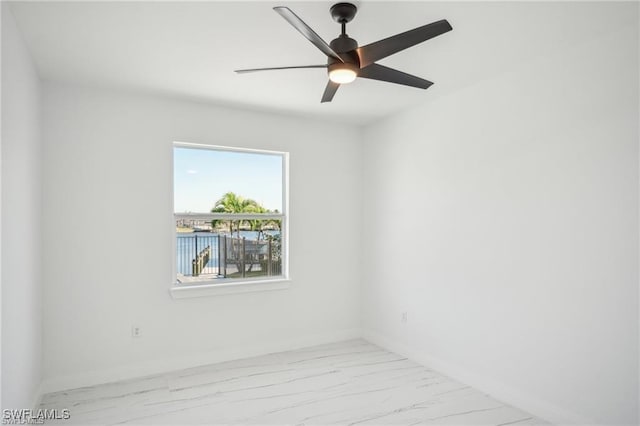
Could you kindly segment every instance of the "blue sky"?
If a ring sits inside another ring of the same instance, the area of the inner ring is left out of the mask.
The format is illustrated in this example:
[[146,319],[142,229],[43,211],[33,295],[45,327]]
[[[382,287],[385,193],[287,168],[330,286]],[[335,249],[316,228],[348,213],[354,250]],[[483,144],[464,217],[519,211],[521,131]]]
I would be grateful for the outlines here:
[[194,212],[201,213],[209,212],[216,202],[225,192],[233,192],[246,198],[250,198],[255,200],[267,209],[282,211],[282,156],[229,151],[219,151],[208,149],[196,149],[180,147],[174,147],[174,213]]

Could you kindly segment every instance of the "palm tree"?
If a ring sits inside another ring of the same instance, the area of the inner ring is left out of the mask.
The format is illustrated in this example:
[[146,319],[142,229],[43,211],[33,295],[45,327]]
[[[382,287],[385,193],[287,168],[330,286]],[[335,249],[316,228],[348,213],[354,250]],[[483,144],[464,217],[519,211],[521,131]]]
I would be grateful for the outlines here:
[[[247,221],[249,225],[251,231],[257,232],[257,240],[259,241],[263,238],[264,232],[264,226],[267,221],[258,219],[252,219]],[[260,205],[256,203],[256,205],[249,208],[251,213],[270,213],[270,211]]]
[[[229,213],[233,214],[242,213],[270,213],[270,211],[259,204],[254,200],[242,197],[232,192],[227,192],[221,198],[217,200],[214,206],[211,210],[212,213]],[[274,222],[257,219],[243,220],[212,220],[212,227],[215,228],[216,224],[228,222],[230,234],[233,236],[234,226],[237,233],[238,241],[240,238],[240,226],[244,223],[249,225],[250,230],[258,232],[257,239],[259,242],[264,236],[264,224]],[[252,270],[253,262],[249,262],[248,267],[249,272]],[[240,269],[240,262],[237,262],[238,269]],[[232,248],[235,244],[232,239]],[[279,228],[279,220],[277,225]]]
[[[217,200],[211,211],[213,213],[262,213],[267,211],[255,201],[251,199],[247,199],[232,192],[226,192],[221,198]],[[240,226],[243,221],[241,220],[235,221],[232,220],[228,221],[229,225],[230,234],[233,235],[234,229],[234,224],[236,224],[236,228],[239,239],[240,237]],[[212,227],[215,227],[219,220],[212,220]]]

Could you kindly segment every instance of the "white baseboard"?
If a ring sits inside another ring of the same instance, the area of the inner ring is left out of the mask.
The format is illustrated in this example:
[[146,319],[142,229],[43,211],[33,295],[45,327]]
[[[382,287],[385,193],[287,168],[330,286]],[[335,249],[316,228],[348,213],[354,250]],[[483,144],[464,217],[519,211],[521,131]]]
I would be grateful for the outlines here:
[[556,425],[594,425],[598,423],[547,402],[532,396],[510,386],[506,385],[488,377],[484,377],[452,363],[435,358],[424,352],[413,349],[403,344],[371,331],[363,330],[362,338],[388,350],[404,356],[467,385],[486,393],[499,400],[528,412],[533,415]]
[[305,336],[281,340],[258,345],[249,345],[190,355],[178,358],[151,360],[146,362],[75,374],[48,378],[44,380],[40,388],[38,399],[43,394],[71,389],[165,373],[177,370],[262,355],[347,340],[361,338],[361,329],[347,329],[334,332]]

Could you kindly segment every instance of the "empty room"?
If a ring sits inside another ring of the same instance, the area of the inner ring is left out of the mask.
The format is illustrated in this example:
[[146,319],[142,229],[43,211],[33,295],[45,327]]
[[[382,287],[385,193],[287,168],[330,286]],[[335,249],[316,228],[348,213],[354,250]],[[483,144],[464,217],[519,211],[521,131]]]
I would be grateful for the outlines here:
[[640,208],[640,3],[636,1],[439,1],[360,1],[1,1],[0,275],[1,279],[1,424],[140,425],[639,425],[640,394]]

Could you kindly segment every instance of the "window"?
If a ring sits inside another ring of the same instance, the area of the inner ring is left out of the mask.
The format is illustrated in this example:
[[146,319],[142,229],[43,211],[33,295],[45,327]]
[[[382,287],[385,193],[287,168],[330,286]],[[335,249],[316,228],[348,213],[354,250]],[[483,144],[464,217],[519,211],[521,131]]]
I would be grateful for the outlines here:
[[287,190],[286,185],[287,153],[174,143],[174,197],[176,286],[186,286],[193,284],[218,284],[242,281],[254,281],[287,278]]

